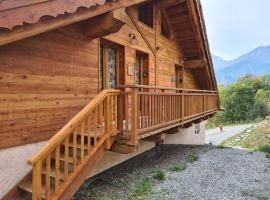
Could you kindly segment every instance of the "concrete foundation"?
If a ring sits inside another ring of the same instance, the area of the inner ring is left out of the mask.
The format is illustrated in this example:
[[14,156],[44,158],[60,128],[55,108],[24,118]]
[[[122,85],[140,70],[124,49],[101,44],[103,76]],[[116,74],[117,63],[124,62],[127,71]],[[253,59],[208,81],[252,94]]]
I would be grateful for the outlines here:
[[201,145],[205,144],[205,122],[202,122],[198,124],[193,124],[191,127],[187,128],[183,128],[179,127],[178,129],[178,133],[174,134],[166,134],[165,143],[166,144],[178,144],[197,145]]

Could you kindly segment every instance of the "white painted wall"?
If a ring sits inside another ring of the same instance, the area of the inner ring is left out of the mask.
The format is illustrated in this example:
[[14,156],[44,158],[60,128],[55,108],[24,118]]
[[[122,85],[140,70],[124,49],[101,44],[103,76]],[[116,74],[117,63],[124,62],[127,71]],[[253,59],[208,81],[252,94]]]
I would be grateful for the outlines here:
[[199,134],[195,134],[195,125],[189,128],[178,128],[178,133],[174,134],[166,134],[165,143],[163,144],[180,144],[197,145],[201,145],[205,144],[205,122],[200,122],[202,123],[199,123],[200,130]]

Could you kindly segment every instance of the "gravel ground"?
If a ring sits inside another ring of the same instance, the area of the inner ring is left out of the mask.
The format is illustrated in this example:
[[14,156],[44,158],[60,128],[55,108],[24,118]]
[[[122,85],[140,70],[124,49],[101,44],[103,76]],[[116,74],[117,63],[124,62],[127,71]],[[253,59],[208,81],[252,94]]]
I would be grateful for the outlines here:
[[[134,187],[140,183],[144,177],[150,177],[152,185],[152,192],[140,199],[149,199],[151,200],[164,199],[210,200],[270,200],[270,159],[266,157],[264,153],[257,152],[251,153],[245,150],[233,149],[218,149],[207,146],[199,147],[165,146],[163,152],[157,156],[153,151],[143,155],[114,169],[108,171],[94,181],[88,181],[73,198],[77,200],[82,200],[99,199],[98,197],[104,196],[119,200],[130,199],[130,195],[134,191]],[[192,163],[188,163],[186,170],[179,172],[172,172],[169,167],[173,164],[186,163],[189,157],[193,153],[199,154],[199,160]],[[162,181],[158,181],[152,178],[154,173],[157,169],[163,170],[166,174],[166,179]]]

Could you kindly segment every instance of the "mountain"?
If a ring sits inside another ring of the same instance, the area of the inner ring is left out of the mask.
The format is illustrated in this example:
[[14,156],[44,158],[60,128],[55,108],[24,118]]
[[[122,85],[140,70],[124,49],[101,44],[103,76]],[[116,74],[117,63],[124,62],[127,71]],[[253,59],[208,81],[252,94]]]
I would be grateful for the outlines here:
[[226,61],[221,58],[217,56],[213,55],[212,56],[213,63],[216,74],[217,82],[226,85],[232,83],[236,81],[241,77],[247,75],[259,75],[270,74],[270,44],[269,46],[265,46],[259,47],[250,52],[239,57],[234,60],[228,61]]

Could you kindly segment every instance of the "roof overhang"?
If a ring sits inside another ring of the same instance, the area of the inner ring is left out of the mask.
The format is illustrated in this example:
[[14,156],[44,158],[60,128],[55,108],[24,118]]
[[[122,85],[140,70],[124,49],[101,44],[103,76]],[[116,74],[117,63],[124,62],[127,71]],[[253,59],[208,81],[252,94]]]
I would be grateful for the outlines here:
[[78,0],[74,1],[62,0],[31,0],[28,2],[24,1],[4,0],[0,5],[0,46],[4,45],[26,38],[65,26],[91,18],[106,13],[122,8],[134,5],[142,2],[146,0],[135,0],[131,1],[123,0]]

